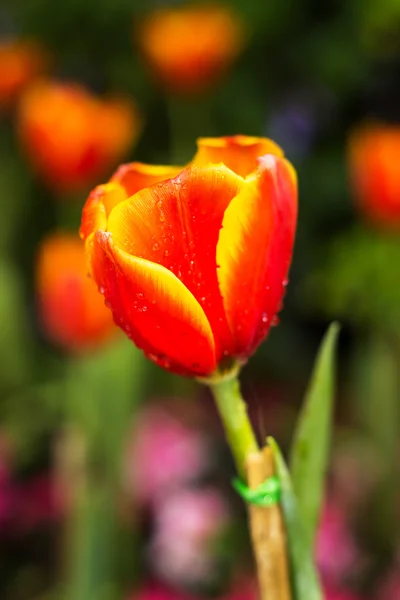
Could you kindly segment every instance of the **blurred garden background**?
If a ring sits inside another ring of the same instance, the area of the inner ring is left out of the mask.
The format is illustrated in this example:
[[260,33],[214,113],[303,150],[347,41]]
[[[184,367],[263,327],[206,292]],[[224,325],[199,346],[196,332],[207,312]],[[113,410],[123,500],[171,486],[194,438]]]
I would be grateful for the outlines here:
[[293,264],[280,322],[242,372],[243,391],[260,439],[271,433],[286,448],[322,334],[332,319],[341,321],[335,427],[323,509],[315,553],[328,600],[398,600],[400,596],[399,402],[400,392],[400,0],[287,0],[206,2],[114,0],[5,0],[0,9],[0,534],[0,600],[182,600],[213,598],[255,600],[257,596],[244,507],[230,484],[235,470],[207,389],[166,373],[151,363],[113,326],[108,308],[87,274],[79,229],[82,207],[92,187],[108,180],[121,163],[185,164],[194,156],[196,137],[243,134],[270,137],[280,145],[297,170],[300,190],[299,224]]

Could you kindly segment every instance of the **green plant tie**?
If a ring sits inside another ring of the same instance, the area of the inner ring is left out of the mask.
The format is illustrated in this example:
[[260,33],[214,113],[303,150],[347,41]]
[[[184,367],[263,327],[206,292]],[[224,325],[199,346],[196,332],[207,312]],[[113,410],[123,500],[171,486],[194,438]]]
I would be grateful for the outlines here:
[[248,503],[263,507],[267,507],[275,505],[279,503],[281,490],[280,482],[277,476],[273,475],[262,483],[255,489],[251,489],[239,478],[233,479],[232,484],[235,489],[242,498]]

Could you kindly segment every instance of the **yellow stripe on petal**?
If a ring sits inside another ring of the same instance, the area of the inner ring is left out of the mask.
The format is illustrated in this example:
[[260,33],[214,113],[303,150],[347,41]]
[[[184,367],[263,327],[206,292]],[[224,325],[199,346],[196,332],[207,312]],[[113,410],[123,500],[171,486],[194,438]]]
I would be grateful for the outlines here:
[[117,183],[107,183],[96,187],[90,194],[83,209],[80,231],[80,235],[82,239],[86,239],[90,234],[98,230],[106,230],[108,217],[112,209],[119,203],[127,198],[124,188]]
[[[116,266],[117,274],[113,274],[113,281],[111,288],[105,280],[104,290],[105,296],[113,312],[119,313],[117,321],[124,323],[124,329],[136,344],[140,347],[156,362],[169,369],[193,375],[209,374],[215,370],[216,366],[214,337],[208,320],[202,308],[193,295],[173,273],[161,265],[130,255],[113,243],[111,234],[98,234],[98,239]],[[118,298],[117,305],[113,305],[113,298]],[[118,295],[113,288],[118,286]]]
[[260,158],[258,171],[247,179],[240,193],[232,200],[225,213],[217,247],[218,280],[229,325],[236,341],[236,351],[239,356],[248,356],[266,334],[280,306],[283,296],[293,248],[297,213],[297,191],[293,176],[293,169],[288,167],[287,161],[272,155],[267,155]]

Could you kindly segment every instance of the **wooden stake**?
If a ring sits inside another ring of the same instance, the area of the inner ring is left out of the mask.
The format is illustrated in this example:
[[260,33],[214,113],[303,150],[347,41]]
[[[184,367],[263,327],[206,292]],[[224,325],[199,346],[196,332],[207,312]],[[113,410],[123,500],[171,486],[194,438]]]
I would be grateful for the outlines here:
[[[256,561],[260,593],[260,600],[291,600],[289,572],[286,550],[286,537],[282,513],[279,504],[268,507],[261,507],[253,504],[249,504],[251,538]],[[248,455],[246,466],[248,485],[250,489],[255,489],[269,477],[274,475],[274,465],[272,452],[270,448],[264,447],[261,451]]]

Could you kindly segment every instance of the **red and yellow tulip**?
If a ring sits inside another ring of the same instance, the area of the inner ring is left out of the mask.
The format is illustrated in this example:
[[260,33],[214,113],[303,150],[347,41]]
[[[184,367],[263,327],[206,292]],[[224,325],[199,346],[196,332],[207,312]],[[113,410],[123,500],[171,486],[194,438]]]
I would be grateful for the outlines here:
[[39,250],[36,268],[36,283],[40,318],[43,329],[48,338],[60,346],[71,351],[77,351],[91,348],[96,346],[108,338],[115,328],[110,310],[104,305],[104,300],[99,294],[95,283],[88,277],[85,256],[84,245],[80,239],[73,235],[56,233],[43,240]]
[[173,91],[194,94],[213,84],[224,72],[239,54],[243,46],[243,22],[231,8],[218,4],[160,9],[151,13],[138,27],[138,43],[145,59],[159,81],[166,87]]
[[56,191],[65,192],[73,191],[92,184],[108,169],[112,168],[136,140],[141,128],[140,118],[136,107],[131,101],[118,99],[103,100],[98,98],[82,87],[75,84],[58,83],[49,81],[39,83],[29,88],[22,98],[19,115],[19,135],[26,154],[35,171]]
[[356,202],[362,214],[371,222],[389,229],[400,229],[400,172],[399,168],[400,152],[400,126],[377,124],[370,124],[362,127],[352,132],[349,142],[349,166],[351,182]]
[[148,357],[165,369],[191,376],[207,376],[246,360],[266,336],[281,305],[292,255],[297,215],[297,184],[294,170],[278,146],[265,138],[236,137],[199,139],[199,152],[188,167],[156,167],[135,163],[121,167],[110,182],[96,188],[88,198],[83,214],[81,234],[86,241],[86,250],[92,275],[113,313],[115,321]]

